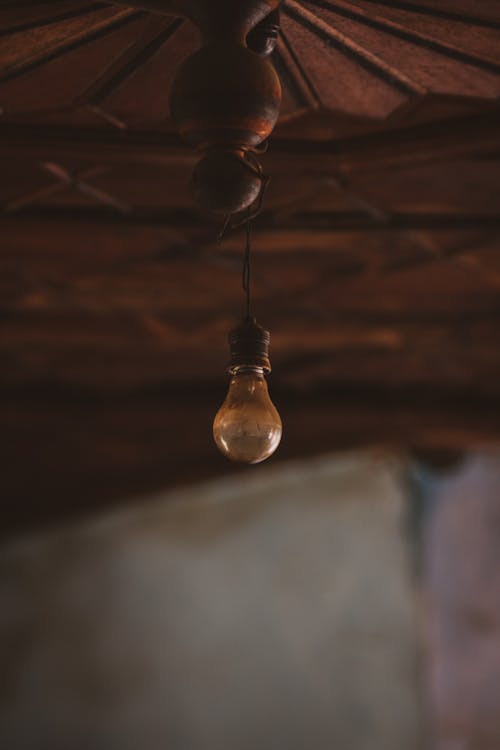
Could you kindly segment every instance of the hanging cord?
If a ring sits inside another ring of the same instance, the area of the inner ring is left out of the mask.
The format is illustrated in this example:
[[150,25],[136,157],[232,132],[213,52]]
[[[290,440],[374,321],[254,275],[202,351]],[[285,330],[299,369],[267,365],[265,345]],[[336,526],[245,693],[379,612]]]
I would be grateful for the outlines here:
[[248,320],[252,318],[251,307],[251,228],[251,221],[250,210],[248,213],[246,225],[246,244],[244,256],[242,275],[242,286],[246,296],[246,319]]
[[224,221],[223,225],[220,231],[217,236],[217,245],[221,245],[223,241],[229,230],[229,227],[231,219],[232,214],[227,214]]
[[[252,319],[251,304],[251,248],[252,224],[253,214],[250,207],[247,211],[247,215],[245,220],[246,228],[246,242],[243,262],[242,277],[242,288],[246,295],[246,319]],[[228,215],[225,221],[222,229],[218,237],[218,244],[221,244],[228,230],[229,221],[232,215]]]
[[256,158],[250,151],[245,154],[245,160],[249,169],[258,174],[261,181],[261,188],[258,197],[251,206],[249,206],[246,212],[246,216],[238,221],[233,221],[233,214],[226,215],[222,228],[217,237],[217,243],[220,245],[229,232],[243,225],[246,225],[246,243],[244,255],[242,274],[242,287],[246,297],[245,309],[247,321],[252,318],[251,299],[251,253],[252,221],[261,211],[266,190],[271,177],[264,175],[260,164]]

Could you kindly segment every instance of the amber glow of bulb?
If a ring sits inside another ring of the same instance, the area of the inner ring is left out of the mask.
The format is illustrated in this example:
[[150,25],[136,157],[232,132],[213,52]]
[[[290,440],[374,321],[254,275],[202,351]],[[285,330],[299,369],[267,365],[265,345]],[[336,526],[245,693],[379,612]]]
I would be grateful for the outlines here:
[[230,460],[252,464],[263,461],[273,454],[281,441],[282,427],[281,418],[270,398],[263,368],[259,367],[241,367],[232,372],[228,393],[226,398],[216,415],[213,426],[214,439],[220,451]]

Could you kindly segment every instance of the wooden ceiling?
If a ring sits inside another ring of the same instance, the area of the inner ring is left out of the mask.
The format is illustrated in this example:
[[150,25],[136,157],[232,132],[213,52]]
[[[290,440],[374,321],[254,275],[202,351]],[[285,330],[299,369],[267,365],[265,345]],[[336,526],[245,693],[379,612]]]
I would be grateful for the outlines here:
[[[103,2],[4,0],[0,5],[0,190],[2,343],[1,394],[4,513],[6,531],[102,506],[139,493],[231,469],[211,442],[211,420],[225,392],[226,334],[242,313],[241,266],[244,236],[234,231],[219,247],[215,239],[220,226],[194,208],[186,185],[197,157],[178,139],[169,120],[168,93],[177,65],[200,44],[198,31],[187,21]],[[355,0],[304,2],[287,0],[282,9],[283,31],[274,60],[285,90],[282,117],[262,163],[271,180],[264,209],[254,226],[255,307],[260,320],[272,330],[272,392],[286,427],[280,458],[368,445],[462,449],[500,441],[500,8],[496,2]]]

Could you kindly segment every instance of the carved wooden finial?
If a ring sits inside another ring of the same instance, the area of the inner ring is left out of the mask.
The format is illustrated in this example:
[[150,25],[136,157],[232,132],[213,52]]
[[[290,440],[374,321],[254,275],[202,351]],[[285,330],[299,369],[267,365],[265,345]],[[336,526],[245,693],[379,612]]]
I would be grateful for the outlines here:
[[[186,13],[199,24],[206,43],[182,64],[172,85],[170,104],[172,117],[181,135],[195,147],[206,152],[193,173],[192,191],[196,201],[204,208],[214,212],[233,213],[246,209],[257,199],[262,187],[262,179],[245,158],[245,153],[254,149],[269,137],[278,119],[281,102],[281,85],[273,66],[266,56],[273,48],[277,35],[279,16],[270,12],[277,9],[278,0],[247,0],[237,3],[232,0],[186,0]],[[247,46],[248,40],[254,48]]]

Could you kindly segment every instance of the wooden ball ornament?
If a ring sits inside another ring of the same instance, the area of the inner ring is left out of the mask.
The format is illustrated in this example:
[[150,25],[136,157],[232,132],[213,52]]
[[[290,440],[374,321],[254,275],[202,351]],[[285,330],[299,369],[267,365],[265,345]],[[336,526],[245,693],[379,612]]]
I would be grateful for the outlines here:
[[279,79],[271,63],[242,44],[228,40],[219,40],[203,47],[184,62],[177,74],[172,87],[170,104],[172,117],[180,134],[191,144],[202,149],[219,146],[247,149],[257,146],[270,135],[278,119],[281,101],[281,87]]
[[213,149],[206,154],[195,167],[191,180],[191,193],[196,203],[205,210],[226,215],[237,213],[246,209],[256,201],[262,189],[262,175],[255,166],[247,161],[243,152],[218,149]]

